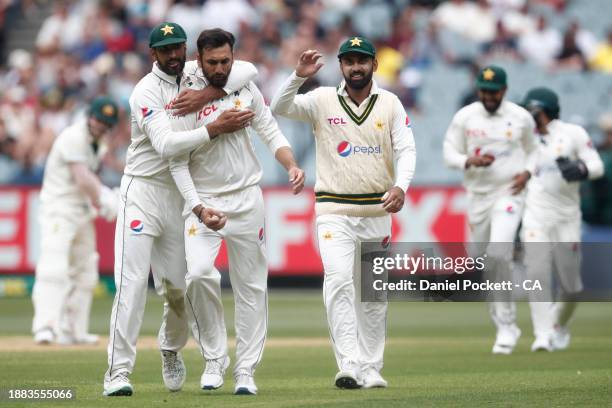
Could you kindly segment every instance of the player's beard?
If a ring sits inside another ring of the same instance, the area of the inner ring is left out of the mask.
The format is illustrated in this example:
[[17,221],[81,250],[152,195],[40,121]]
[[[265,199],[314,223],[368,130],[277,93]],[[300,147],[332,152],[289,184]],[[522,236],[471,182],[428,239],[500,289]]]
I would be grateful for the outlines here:
[[[165,73],[169,75],[176,76],[180,75],[183,71],[186,61],[186,55],[181,58],[168,59],[164,65],[159,64],[161,70]],[[169,65],[175,62],[179,63],[173,67]]]
[[219,88],[223,88],[226,84],[228,80],[229,75],[230,71],[226,74],[217,73],[212,75],[205,74],[206,79],[208,80],[211,85],[216,87]]
[[351,74],[354,74],[354,72],[344,76],[345,81],[348,87],[356,90],[360,90],[364,88],[371,82],[373,75],[373,70],[367,73],[363,73],[363,78],[355,80],[350,77]]
[[502,100],[501,100],[497,102],[490,102],[485,104],[484,102],[481,102],[486,110],[491,114],[495,113],[499,108],[501,106]]

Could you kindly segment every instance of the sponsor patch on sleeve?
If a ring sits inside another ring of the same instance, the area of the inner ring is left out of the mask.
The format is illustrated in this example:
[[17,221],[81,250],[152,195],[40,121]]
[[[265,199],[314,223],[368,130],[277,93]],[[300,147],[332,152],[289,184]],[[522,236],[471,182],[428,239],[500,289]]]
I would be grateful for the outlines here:
[[143,107],[142,106],[141,111],[143,118],[143,120],[150,118],[153,113],[153,110],[147,107]]

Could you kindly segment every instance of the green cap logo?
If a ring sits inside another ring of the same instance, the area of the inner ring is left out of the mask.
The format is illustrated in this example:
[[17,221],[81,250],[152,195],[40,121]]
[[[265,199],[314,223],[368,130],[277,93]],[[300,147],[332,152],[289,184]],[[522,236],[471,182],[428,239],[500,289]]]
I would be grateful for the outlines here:
[[183,43],[187,41],[186,33],[180,25],[170,22],[164,22],[154,27],[150,34],[149,41],[149,48],[156,48],[172,44]]
[[353,52],[364,54],[375,58],[376,52],[375,48],[371,42],[364,38],[356,36],[345,41],[341,46],[338,55],[339,59],[342,55]]
[[164,26],[160,28],[160,32],[161,30],[164,36],[171,35],[173,34],[174,28],[174,27],[167,24],[164,25]]
[[99,96],[94,99],[91,103],[89,109],[89,115],[94,117],[104,123],[110,126],[116,125],[119,120],[118,109],[116,102],[107,96]]
[[478,76],[476,83],[476,88],[486,90],[496,91],[500,90],[507,86],[507,77],[506,73],[502,68],[497,66],[492,65],[486,67],[481,70]]

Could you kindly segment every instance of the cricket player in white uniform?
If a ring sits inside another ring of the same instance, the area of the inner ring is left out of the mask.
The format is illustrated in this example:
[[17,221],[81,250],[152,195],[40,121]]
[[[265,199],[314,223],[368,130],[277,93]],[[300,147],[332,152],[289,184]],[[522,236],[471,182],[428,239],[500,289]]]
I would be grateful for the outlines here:
[[[155,62],[152,71],[137,84],[130,99],[132,130],[132,140],[127,153],[126,166],[121,184],[120,199],[115,238],[115,272],[116,294],[111,315],[108,351],[108,367],[104,381],[104,396],[132,395],[133,389],[127,376],[133,371],[136,354],[136,342],[142,321],[146,299],[148,275],[151,267],[157,292],[164,297],[164,315],[159,334],[159,343],[162,356],[162,372],[165,385],[172,391],[180,391],[185,379],[185,367],[179,352],[188,340],[188,317],[196,327],[198,317],[184,303],[186,267],[184,249],[182,209],[185,204],[168,170],[168,160],[209,142],[218,135],[246,127],[253,116],[251,112],[228,111],[206,126],[188,131],[172,131],[169,116],[173,116],[172,103],[180,92],[193,79],[182,72],[185,65],[186,41],[185,32],[179,25],[165,22],[152,29],[149,44]],[[220,229],[226,221],[219,212],[206,207],[200,214],[200,220],[212,229]],[[252,73],[237,68],[237,73],[244,76],[237,87],[228,90],[239,89],[253,77]],[[220,96],[226,93],[219,89]]]
[[[504,100],[507,84],[505,70],[496,66],[488,66],[481,70],[476,83],[480,100],[460,109],[455,115],[446,133],[443,150],[445,163],[450,167],[464,171],[464,184],[469,199],[468,216],[472,242],[480,244],[475,257],[486,251],[488,271],[493,274],[496,280],[511,280],[511,264],[513,252],[513,244],[522,216],[525,195],[523,190],[533,171],[533,160],[537,145],[533,131],[535,124],[529,112],[514,103]],[[497,329],[497,336],[492,351],[497,354],[511,354],[521,333],[515,322],[516,310],[514,302],[506,301],[492,301],[489,306],[492,319]]]
[[[341,44],[338,57],[344,80],[338,87],[321,87],[302,95],[296,95],[301,85],[321,68],[321,54],[314,50],[305,51],[300,57],[294,72],[274,97],[271,106],[274,113],[312,124],[316,145],[316,163],[315,206],[318,243],[325,273],[323,293],[331,339],[339,371],[335,378],[335,385],[341,388],[386,387],[387,383],[381,375],[386,333],[387,302],[360,302],[360,242],[379,242],[385,248],[391,237],[391,213],[397,212],[403,207],[406,191],[413,176],[416,158],[416,150],[408,116],[397,96],[379,87],[372,77],[377,65],[375,47],[364,37],[354,37]],[[394,172],[394,159],[397,163]]]
[[34,308],[33,330],[35,342],[39,344],[58,343],[62,344],[97,343],[98,337],[88,333],[90,309],[94,290],[98,280],[98,255],[96,245],[94,220],[97,214],[111,220],[116,217],[118,198],[109,188],[102,185],[96,174],[105,151],[104,138],[118,121],[118,107],[110,98],[101,96],[94,99],[91,103],[86,117],[64,130],[56,139],[47,160],[40,198],[41,253],[36,268],[36,278],[32,296]]
[[[528,279],[539,281],[546,292],[530,292],[530,306],[535,338],[531,351],[545,350],[550,351],[564,349],[569,346],[570,336],[568,325],[576,306],[571,297],[583,289],[580,273],[581,216],[579,186],[581,180],[601,178],[604,171],[603,164],[587,133],[582,127],[559,120],[560,109],[558,96],[549,88],[534,88],[527,93],[523,103],[535,119],[539,141],[535,164],[535,172],[527,187],[526,205],[522,226],[522,240],[525,244],[525,257]],[[563,302],[554,302],[553,283],[553,265],[556,272]]]
[[[223,384],[223,376],[229,364],[227,338],[221,294],[220,275],[214,265],[222,240],[226,241],[229,260],[229,273],[235,300],[236,360],[234,372],[236,394],[257,394],[257,388],[253,378],[255,369],[262,356],[267,330],[267,278],[268,272],[265,249],[264,203],[261,190],[258,184],[262,176],[262,170],[254,151],[248,129],[239,129],[170,162],[170,170],[185,200],[185,244],[187,260],[187,296],[197,315],[201,317],[199,331],[204,347],[202,351],[207,363],[201,379],[201,388],[207,390],[219,389]],[[178,119],[187,130],[200,127],[214,120],[225,110],[234,108],[251,110],[256,114],[250,124],[270,151],[287,171],[295,194],[303,189],[304,172],[298,168],[289,144],[279,128],[256,85],[251,83],[224,98],[207,105],[199,112]],[[204,30],[197,40],[200,68],[194,67],[197,72],[190,72],[196,79],[192,86],[198,90],[211,84],[217,87],[224,87],[233,64],[234,35],[220,29]],[[198,215],[203,207],[212,207],[223,212],[228,219],[226,226],[217,232],[199,225]]]

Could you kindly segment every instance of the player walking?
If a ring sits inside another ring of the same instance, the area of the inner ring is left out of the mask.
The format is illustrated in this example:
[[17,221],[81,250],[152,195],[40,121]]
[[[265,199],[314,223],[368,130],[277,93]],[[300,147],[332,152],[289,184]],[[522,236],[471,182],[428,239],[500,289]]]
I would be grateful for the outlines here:
[[46,164],[40,198],[41,252],[36,269],[36,277],[32,297],[34,308],[33,330],[35,343],[42,344],[57,342],[61,344],[96,343],[99,337],[88,333],[89,317],[94,290],[98,280],[98,255],[96,245],[94,220],[97,213],[110,221],[116,217],[118,197],[108,188],[102,185],[96,174],[105,151],[104,139],[118,121],[118,108],[114,101],[107,97],[101,96],[94,99],[89,106],[87,117],[65,129],[54,142]]
[[[535,338],[531,351],[544,350],[548,351],[564,349],[569,346],[570,338],[568,324],[576,306],[571,296],[583,290],[580,275],[580,263],[581,219],[579,185],[582,180],[600,178],[603,174],[603,164],[587,133],[582,127],[559,120],[560,107],[557,94],[547,88],[534,88],[526,94],[523,104],[535,119],[539,140],[534,175],[527,187],[526,205],[522,226],[522,240],[525,244],[527,277],[533,280],[538,279],[543,287],[550,290],[539,297],[536,292],[530,292],[530,306]],[[564,302],[552,302],[552,272],[554,264]]]
[[[464,183],[469,201],[468,218],[471,234],[471,241],[483,245],[477,251],[487,253],[487,268],[496,275],[497,280],[511,280],[512,245],[521,219],[525,195],[523,190],[533,171],[533,158],[536,147],[533,131],[535,124],[527,111],[514,103],[504,100],[507,87],[506,73],[501,67],[488,66],[480,71],[476,84],[478,91],[479,100],[459,110],[454,116],[445,136],[443,154],[447,166],[464,171]],[[492,349],[493,353],[510,354],[520,336],[520,331],[515,323],[516,308],[512,301],[495,301],[489,304],[492,319],[497,329],[496,341]]]
[[[376,241],[386,245],[391,235],[391,213],[398,212],[403,206],[405,194],[414,172],[416,152],[409,120],[399,99],[391,93],[378,87],[372,76],[377,67],[375,47],[365,38],[355,36],[341,45],[338,55],[344,81],[337,87],[321,87],[303,95],[296,95],[299,88],[309,78],[316,74],[323,64],[319,62],[321,55],[318,51],[308,50],[301,54],[295,71],[276,94],[271,105],[274,113],[312,124],[316,145],[316,183],[315,187],[318,243],[325,272],[323,296],[326,308],[330,333],[339,371],[334,380],[339,388],[386,387],[387,383],[380,374],[383,364],[385,340],[387,302],[360,302],[360,243],[364,241]],[[397,159],[397,173],[394,172],[394,159]]]
[[[181,389],[185,379],[185,368],[179,351],[186,343],[188,336],[187,317],[193,318],[193,313],[186,313],[184,302],[186,267],[184,249],[182,210],[184,202],[169,173],[167,160],[207,143],[218,135],[246,127],[253,116],[250,112],[226,111],[217,120],[195,130],[176,132],[171,129],[172,102],[192,78],[182,73],[185,65],[186,37],[184,30],[175,23],[162,23],[152,30],[149,41],[151,55],[155,61],[152,70],[136,86],[130,98],[132,129],[132,141],[128,150],[125,169],[121,184],[120,200],[115,239],[115,281],[117,290],[111,316],[108,352],[108,367],[104,381],[104,396],[132,395],[133,389],[127,376],[133,371],[136,353],[135,347],[144,312],[149,272],[152,268],[157,292],[164,297],[164,313],[159,335],[164,382],[172,392]],[[222,214],[210,208],[204,208],[199,214],[199,219],[212,229],[222,228],[225,221]],[[239,89],[252,78],[250,74],[236,72],[244,79],[232,83],[231,89]]]
[[[187,295],[199,318],[199,331],[204,347],[202,352],[207,362],[201,381],[202,389],[217,389],[223,385],[223,375],[229,364],[226,329],[224,321],[219,272],[213,267],[222,241],[226,241],[229,260],[229,272],[235,299],[236,361],[234,372],[236,394],[257,394],[257,388],[252,376],[262,355],[267,329],[267,266],[265,250],[264,205],[259,183],[262,173],[247,129],[239,129],[172,161],[169,169],[186,201],[185,212],[185,237],[188,273],[187,278]],[[251,125],[279,162],[287,170],[295,194],[303,188],[304,172],[298,168],[289,144],[279,129],[257,86],[251,83],[224,98],[206,105],[200,112],[179,119],[186,128],[193,129],[211,122],[227,109],[249,109],[256,113]],[[234,35],[221,29],[203,30],[197,41],[202,76],[198,76],[192,86],[198,90],[210,84],[223,88],[232,69]],[[218,231],[199,226],[198,217],[204,207],[214,207],[229,217],[225,228]]]

